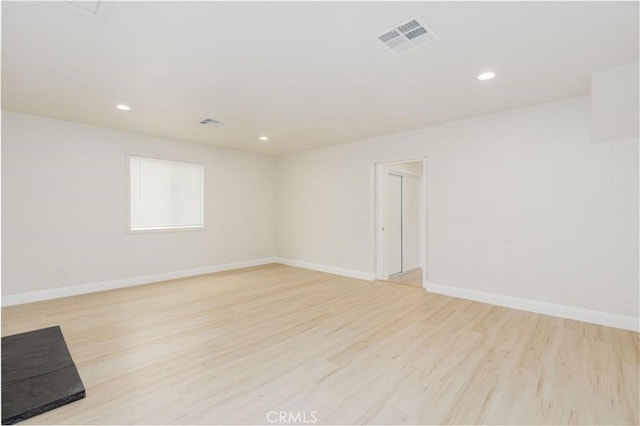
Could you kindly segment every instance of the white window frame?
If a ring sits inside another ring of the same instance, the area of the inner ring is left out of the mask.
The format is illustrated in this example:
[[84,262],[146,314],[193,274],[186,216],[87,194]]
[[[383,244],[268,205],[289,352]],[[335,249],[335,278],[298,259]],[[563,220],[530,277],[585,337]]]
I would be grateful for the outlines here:
[[[205,217],[206,207],[206,168],[203,163],[187,159],[181,158],[169,157],[161,155],[149,154],[142,154],[131,152],[126,155],[126,219],[126,232],[133,235],[138,234],[174,232],[181,232],[206,231],[206,221]],[[152,159],[195,164],[202,166],[202,222],[202,226],[176,227],[145,229],[132,229],[131,224],[131,157],[139,157]]]

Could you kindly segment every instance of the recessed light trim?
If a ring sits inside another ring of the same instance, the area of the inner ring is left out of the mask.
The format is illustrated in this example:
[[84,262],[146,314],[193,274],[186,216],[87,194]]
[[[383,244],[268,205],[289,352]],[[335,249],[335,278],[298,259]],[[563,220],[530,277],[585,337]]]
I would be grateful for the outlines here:
[[131,107],[127,105],[123,104],[119,104],[115,106],[118,109],[124,111],[130,111],[131,109]]
[[482,81],[493,79],[495,77],[495,73],[493,72],[484,72],[480,74],[479,74],[477,78]]
[[258,139],[263,142],[265,142],[269,140],[270,139],[266,136],[260,136]]

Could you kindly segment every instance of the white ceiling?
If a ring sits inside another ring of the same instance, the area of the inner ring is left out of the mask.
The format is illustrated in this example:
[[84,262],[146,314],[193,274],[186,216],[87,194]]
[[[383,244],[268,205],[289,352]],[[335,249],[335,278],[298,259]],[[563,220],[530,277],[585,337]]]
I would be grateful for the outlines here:
[[[2,1],[2,107],[9,110],[248,151],[279,154],[385,134],[588,93],[592,71],[638,61],[638,2],[102,2],[96,15],[67,3]],[[417,15],[438,34],[439,40],[395,57],[375,37]],[[220,128],[205,128],[197,123],[207,117],[226,123]],[[494,80],[479,82],[475,76],[486,69],[498,73]],[[118,103],[127,103],[133,109],[126,113],[113,108]],[[258,143],[260,134],[271,137],[268,143]]]

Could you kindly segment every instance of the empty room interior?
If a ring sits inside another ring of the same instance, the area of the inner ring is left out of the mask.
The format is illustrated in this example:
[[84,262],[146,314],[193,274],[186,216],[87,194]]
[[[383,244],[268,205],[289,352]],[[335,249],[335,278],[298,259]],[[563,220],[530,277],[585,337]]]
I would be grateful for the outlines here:
[[640,424],[639,181],[639,1],[626,2],[106,1],[1,1],[1,166],[2,424]]

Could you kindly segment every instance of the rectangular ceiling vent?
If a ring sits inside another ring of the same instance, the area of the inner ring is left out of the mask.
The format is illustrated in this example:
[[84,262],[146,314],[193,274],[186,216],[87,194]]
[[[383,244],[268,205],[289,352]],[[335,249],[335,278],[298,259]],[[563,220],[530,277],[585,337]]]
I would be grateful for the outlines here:
[[199,122],[200,125],[207,127],[219,127],[223,125],[223,123],[217,120],[211,119],[210,117]]
[[378,37],[378,40],[394,53],[399,54],[404,53],[414,48],[438,40],[437,35],[424,23],[420,17],[417,16],[409,21],[393,28]]

